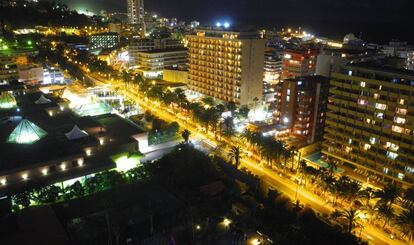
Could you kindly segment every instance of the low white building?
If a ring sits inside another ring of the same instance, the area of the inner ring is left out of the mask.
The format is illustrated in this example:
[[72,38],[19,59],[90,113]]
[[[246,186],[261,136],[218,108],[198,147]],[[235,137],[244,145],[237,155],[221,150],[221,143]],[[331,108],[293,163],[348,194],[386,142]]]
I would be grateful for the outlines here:
[[44,75],[43,66],[36,64],[28,64],[26,65],[19,65],[18,68],[19,81],[28,84],[35,85],[39,83],[44,79]]

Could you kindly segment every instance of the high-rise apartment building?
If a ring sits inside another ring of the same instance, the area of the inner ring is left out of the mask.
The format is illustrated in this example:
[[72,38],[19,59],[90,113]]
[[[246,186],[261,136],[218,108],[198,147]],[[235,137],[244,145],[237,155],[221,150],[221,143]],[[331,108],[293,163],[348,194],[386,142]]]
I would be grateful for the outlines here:
[[145,23],[144,19],[145,15],[144,4],[144,0],[127,0],[127,7],[128,23],[133,26],[138,27],[142,34],[146,35],[145,34]]
[[194,35],[188,35],[189,63],[189,83],[190,89],[200,94],[213,97],[213,98],[227,102],[234,102],[239,105],[244,106],[254,105],[257,101],[262,99],[263,91],[264,51],[266,40],[260,38],[256,32],[250,32],[230,31],[218,29],[198,29]]
[[282,79],[293,78],[303,76],[309,76],[315,74],[316,64],[316,59],[319,52],[318,50],[310,49],[299,49],[295,50],[285,50],[283,58],[283,64]]
[[319,140],[322,140],[323,130],[325,123],[326,110],[328,101],[329,79],[322,76],[307,76],[305,77],[298,77],[294,79],[287,79],[277,85],[275,107],[275,120],[285,129],[289,129],[291,137],[292,136],[305,139],[304,143],[309,144]]
[[369,172],[376,179],[384,180],[388,182],[395,181],[402,183],[406,186],[414,184],[414,101],[414,72],[392,68],[372,62],[346,65],[341,72],[332,74],[328,109],[323,148],[323,153],[329,157],[363,170]]

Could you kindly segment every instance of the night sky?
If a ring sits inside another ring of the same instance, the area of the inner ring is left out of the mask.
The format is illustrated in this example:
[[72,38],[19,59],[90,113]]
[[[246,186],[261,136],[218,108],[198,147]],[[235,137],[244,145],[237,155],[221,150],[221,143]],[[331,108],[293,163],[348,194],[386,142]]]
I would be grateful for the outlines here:
[[[200,20],[203,24],[214,23],[218,20],[227,20],[235,24],[254,25],[269,27],[274,26],[278,28],[287,25],[303,26],[318,34],[334,37],[341,37],[348,32],[353,32],[359,35],[362,31],[362,37],[371,41],[381,41],[393,38],[404,39],[411,42],[414,30],[411,26],[409,0],[282,0],[164,0],[145,0],[146,10],[155,11],[167,17],[177,17],[184,20]],[[97,12],[102,9],[126,12],[126,0],[62,0],[72,8],[84,8]]]

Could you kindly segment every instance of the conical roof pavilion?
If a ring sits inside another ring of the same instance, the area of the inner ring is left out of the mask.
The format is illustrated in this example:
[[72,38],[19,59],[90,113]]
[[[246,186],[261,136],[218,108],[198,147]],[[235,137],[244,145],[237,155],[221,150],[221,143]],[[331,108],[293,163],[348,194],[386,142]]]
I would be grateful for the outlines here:
[[42,129],[36,125],[32,122],[26,119],[23,119],[16,127],[9,136],[7,140],[7,143],[21,144],[31,144],[36,142],[41,139],[47,135],[47,132]]
[[7,92],[1,92],[0,95],[0,109],[9,109],[13,108],[17,106],[17,103],[15,97],[11,94]]

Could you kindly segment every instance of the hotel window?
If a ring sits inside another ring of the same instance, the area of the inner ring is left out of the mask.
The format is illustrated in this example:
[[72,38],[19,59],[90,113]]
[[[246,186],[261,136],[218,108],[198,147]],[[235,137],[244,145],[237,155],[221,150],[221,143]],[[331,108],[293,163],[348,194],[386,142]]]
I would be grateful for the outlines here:
[[394,117],[394,122],[400,124],[405,124],[406,123],[406,119],[404,118],[398,117]]
[[345,152],[348,153],[352,151],[352,148],[348,146],[345,148]]
[[400,99],[399,102],[400,105],[404,105],[404,99]]
[[366,82],[361,82],[360,85],[362,87],[366,87]]
[[395,160],[398,156],[398,154],[393,152],[387,151],[387,154],[386,154],[388,158],[393,159],[391,160]]
[[394,151],[398,151],[399,147],[399,146],[393,143],[389,142],[387,142],[385,146],[385,147],[390,149]]
[[351,77],[353,73],[350,69],[348,72],[349,77],[350,75]]
[[373,99],[378,99],[380,97],[379,93],[374,93],[373,97],[375,98]]
[[405,175],[402,173],[398,173],[398,178],[402,180],[404,179]]
[[387,106],[387,105],[379,103],[376,103],[375,108],[381,110],[386,110]]
[[376,144],[377,143],[377,139],[375,137],[371,137],[370,140],[371,145]]
[[389,170],[389,168],[383,168],[383,172],[386,174],[388,174]]
[[367,100],[363,99],[358,99],[358,104],[361,105],[365,105],[369,102]]
[[382,119],[384,118],[384,113],[375,113],[376,117]]
[[371,147],[371,145],[369,144],[364,144],[364,150],[366,150],[366,151],[370,149]]
[[403,128],[398,126],[394,126],[393,124],[392,129],[392,131],[399,133],[402,133],[403,132]]
[[408,167],[409,166],[405,167],[405,171],[412,174],[413,172],[414,174],[414,168]]
[[352,144],[352,140],[351,137],[348,141],[348,144]]
[[396,108],[396,113],[403,115],[406,115],[407,113],[407,109],[400,108]]

